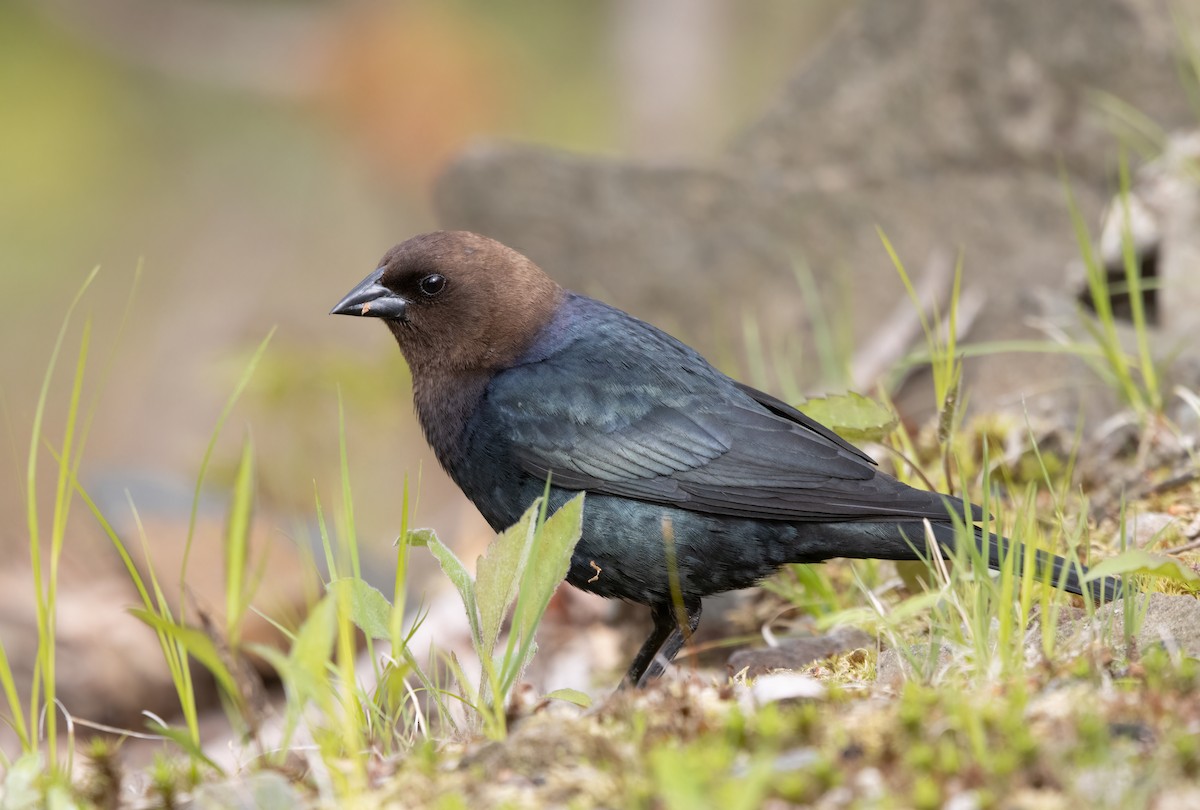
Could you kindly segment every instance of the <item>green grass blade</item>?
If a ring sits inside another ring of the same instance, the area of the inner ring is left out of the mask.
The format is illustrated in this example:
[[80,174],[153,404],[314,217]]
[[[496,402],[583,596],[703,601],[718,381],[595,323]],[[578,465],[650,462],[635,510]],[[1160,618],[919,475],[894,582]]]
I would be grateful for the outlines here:
[[349,473],[348,457],[345,436],[345,419],[343,398],[339,387],[338,392],[339,439],[339,455],[343,501],[343,516],[345,523],[346,547],[350,555],[351,573],[355,578],[361,578],[361,568],[358,551],[356,529]]
[[1159,124],[1132,105],[1115,95],[1101,90],[1093,90],[1090,94],[1097,108],[1107,116],[1108,121],[1123,145],[1134,150],[1144,160],[1151,160],[1161,154],[1167,141],[1167,133]]
[[219,415],[202,458],[193,495],[193,500],[190,512],[184,552],[180,568],[180,593],[186,593],[186,576],[205,477],[220,434],[233,409],[248,385],[276,330],[274,326],[260,343],[248,363]]
[[1143,394],[1149,407],[1156,413],[1162,411],[1162,395],[1155,364],[1149,345],[1149,326],[1143,300],[1143,281],[1132,234],[1130,203],[1131,184],[1127,157],[1122,149],[1119,162],[1120,192],[1119,198],[1122,210],[1121,242],[1123,263],[1131,309],[1131,314],[1138,352]]
[[199,629],[183,625],[153,611],[133,607],[129,613],[157,631],[161,632],[182,648],[209,671],[226,694],[240,704],[243,700],[234,678],[212,638]]
[[403,628],[405,618],[407,594],[407,579],[409,556],[411,545],[408,541],[410,526],[411,509],[409,477],[405,475],[402,495],[400,532],[397,543],[397,555],[394,576],[393,598],[388,623],[388,637],[395,657],[406,644]]
[[8,707],[13,729],[17,735],[22,751],[32,751],[32,743],[24,718],[24,711],[9,660],[4,646],[0,642],[0,681]]
[[248,588],[249,581],[247,574],[249,555],[249,540],[254,498],[254,457],[252,441],[247,435],[236,474],[225,539],[226,638],[230,647],[236,649],[240,642],[240,633],[245,612],[253,595]]
[[1076,201],[1064,168],[1062,177],[1068,208],[1086,273],[1089,292],[1092,299],[1097,327],[1094,337],[1117,384],[1117,391],[1138,413],[1144,413],[1147,408],[1141,389],[1133,380],[1128,359],[1121,344],[1112,307],[1106,272],[1095,253],[1091,235]]
[[[50,385],[72,316],[83,296],[99,272],[98,266],[92,270],[68,305],[54,343],[35,407],[26,472],[26,515],[32,574],[35,588],[35,608],[38,631],[38,667],[42,683],[36,680],[31,686],[28,729],[36,729],[39,724],[42,689],[46,689],[48,759],[52,770],[57,768],[57,705],[54,700],[54,654],[55,640],[53,606],[55,584],[44,579],[37,497],[37,468],[38,448],[43,436],[43,425]],[[59,497],[54,504],[53,538],[65,524],[60,517],[69,506]],[[66,428],[69,437],[75,429],[70,418]],[[55,573],[57,565],[52,551],[51,570]],[[27,733],[25,739],[33,742]]]

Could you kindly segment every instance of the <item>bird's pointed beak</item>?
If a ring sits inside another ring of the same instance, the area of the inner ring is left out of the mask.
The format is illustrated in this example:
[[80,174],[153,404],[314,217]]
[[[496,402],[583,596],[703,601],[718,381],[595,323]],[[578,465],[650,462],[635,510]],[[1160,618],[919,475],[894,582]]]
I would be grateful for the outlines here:
[[386,268],[380,266],[355,287],[331,310],[329,314],[337,314],[374,317],[395,320],[405,320],[407,301],[380,282]]

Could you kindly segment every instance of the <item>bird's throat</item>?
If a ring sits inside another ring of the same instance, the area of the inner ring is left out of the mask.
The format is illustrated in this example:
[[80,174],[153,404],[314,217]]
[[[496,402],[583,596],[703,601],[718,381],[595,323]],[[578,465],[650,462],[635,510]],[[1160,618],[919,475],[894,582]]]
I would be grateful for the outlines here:
[[484,373],[466,373],[418,374],[414,368],[414,406],[425,436],[443,468],[453,475],[453,471],[463,452],[463,442],[471,417],[481,401],[491,375]]

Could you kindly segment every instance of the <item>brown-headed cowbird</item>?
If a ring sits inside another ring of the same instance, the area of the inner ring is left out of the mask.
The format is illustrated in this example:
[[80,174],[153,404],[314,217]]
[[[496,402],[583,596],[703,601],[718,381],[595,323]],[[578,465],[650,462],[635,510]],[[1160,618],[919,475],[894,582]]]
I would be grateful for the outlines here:
[[[566,580],[587,591],[649,606],[655,627],[628,670],[626,683],[641,685],[662,672],[699,621],[703,596],[753,585],[787,563],[811,563],[833,558],[917,559],[925,551],[926,523],[939,546],[954,547],[953,514],[973,525],[983,514],[956,498],[912,488],[877,470],[871,458],[792,406],[721,374],[692,349],[658,329],[602,302],[564,290],[524,256],[489,238],[466,232],[435,232],[414,237],[389,250],[377,268],[332,309],[333,313],[381,318],[393,334],[411,368],[416,411],[425,434],[443,467],[497,531],[514,524],[550,481],[550,508],[556,508],[581,489],[586,491],[582,532]],[[1061,558],[1037,552],[1039,574],[1080,595],[1082,572]],[[1010,541],[974,528],[976,540],[995,568]],[[1105,579],[1085,585],[1096,599],[1113,599],[1119,582]]]

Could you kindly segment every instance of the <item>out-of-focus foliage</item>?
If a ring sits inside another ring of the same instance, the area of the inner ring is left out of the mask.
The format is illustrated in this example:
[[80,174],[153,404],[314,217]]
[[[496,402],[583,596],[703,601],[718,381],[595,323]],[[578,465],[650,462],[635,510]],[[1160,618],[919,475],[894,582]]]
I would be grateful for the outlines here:
[[[396,470],[396,450],[405,447],[404,469],[430,461],[407,409],[387,393],[404,380],[403,366],[381,335],[324,318],[341,288],[367,271],[390,244],[435,225],[429,207],[429,188],[443,165],[471,141],[502,136],[587,152],[639,155],[629,95],[654,80],[630,49],[629,37],[643,22],[665,28],[637,3],[548,4],[532,0],[383,3],[102,0],[18,1],[0,5],[0,392],[13,435],[25,437],[46,352],[63,305],[88,270],[102,266],[91,304],[100,346],[115,329],[137,264],[145,264],[137,304],[96,419],[89,469],[150,469],[192,478],[208,426],[245,350],[278,325],[277,356],[306,358],[300,365],[266,359],[272,370],[247,400],[259,450],[263,491],[297,509],[308,508],[311,477],[333,458],[329,430],[335,384],[367,410],[349,429],[393,439],[368,443],[378,455],[362,459],[364,468]],[[665,144],[680,155],[714,149],[755,116],[797,58],[798,37],[813,37],[836,3],[706,0],[704,7],[724,23],[701,31],[720,83],[692,79],[690,94],[708,122]],[[0,461],[0,512],[17,508],[12,473],[19,461]],[[420,502],[423,510],[460,499],[436,480]],[[239,448],[219,447],[214,470],[234,469]],[[366,525],[386,498],[364,491]],[[0,548],[12,541],[0,525]]]

